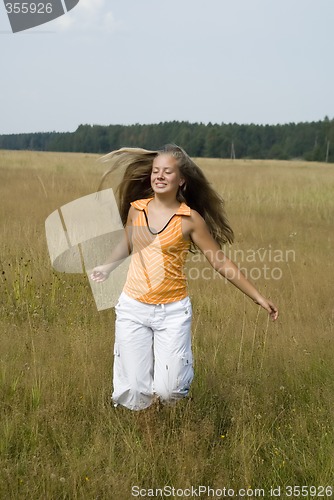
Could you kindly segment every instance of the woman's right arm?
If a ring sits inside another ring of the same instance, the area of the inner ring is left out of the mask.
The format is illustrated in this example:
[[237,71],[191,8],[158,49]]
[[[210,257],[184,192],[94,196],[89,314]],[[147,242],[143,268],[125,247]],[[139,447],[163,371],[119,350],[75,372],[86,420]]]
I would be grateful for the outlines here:
[[192,210],[192,224],[190,233],[191,238],[194,243],[203,253],[213,268],[230,282],[253,300],[257,304],[263,307],[269,314],[273,321],[278,318],[278,309],[273,303],[261,295],[259,291],[255,287],[244,275],[235,263],[228,259],[212,236],[203,218],[194,210]]
[[102,282],[106,280],[109,276],[112,271],[119,265],[131,254],[132,250],[132,223],[134,207],[130,207],[126,224],[120,241],[104,264],[95,267],[89,277],[94,281],[98,282]]

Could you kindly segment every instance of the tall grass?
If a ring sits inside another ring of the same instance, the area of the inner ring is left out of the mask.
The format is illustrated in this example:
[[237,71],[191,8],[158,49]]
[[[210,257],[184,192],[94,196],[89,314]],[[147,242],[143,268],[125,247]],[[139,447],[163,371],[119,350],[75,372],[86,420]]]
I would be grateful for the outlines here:
[[[243,488],[264,488],[267,498],[273,485],[333,485],[334,354],[333,347],[333,245],[334,171],[332,166],[297,162],[198,160],[208,177],[225,198],[228,215],[236,234],[236,243],[225,251],[237,252],[239,265],[249,272],[266,264],[269,270],[280,268],[279,279],[261,274],[255,281],[258,288],[280,306],[280,319],[275,324],[269,322],[266,313],[212,271],[196,256],[188,261],[189,289],[194,309],[193,340],[195,375],[190,397],[174,406],[152,407],[139,413],[111,406],[114,310],[97,312],[86,278],[82,275],[65,275],[52,270],[46,248],[44,221],[51,212],[63,204],[95,190],[103,169],[92,155],[0,151],[0,218],[1,286],[0,380],[1,402],[0,449],[0,499],[129,499],[134,485],[145,489],[172,486],[183,489],[204,484],[216,489],[227,487],[237,490]],[[274,250],[283,252],[281,261],[273,261]]]

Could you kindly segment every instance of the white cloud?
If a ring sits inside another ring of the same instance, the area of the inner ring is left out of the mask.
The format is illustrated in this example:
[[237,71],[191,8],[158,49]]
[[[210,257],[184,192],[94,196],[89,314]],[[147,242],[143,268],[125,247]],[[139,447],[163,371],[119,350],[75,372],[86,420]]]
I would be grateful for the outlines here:
[[108,0],[80,0],[76,7],[64,15],[54,21],[53,26],[61,31],[91,31],[89,32],[95,31],[114,32],[121,26],[116,21],[113,14],[109,9]]

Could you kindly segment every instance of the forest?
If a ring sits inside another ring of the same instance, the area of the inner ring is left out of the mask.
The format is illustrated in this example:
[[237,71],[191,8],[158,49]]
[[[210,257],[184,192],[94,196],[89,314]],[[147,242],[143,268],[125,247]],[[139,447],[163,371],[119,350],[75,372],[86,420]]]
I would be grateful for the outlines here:
[[73,132],[46,132],[0,135],[0,149],[45,151],[94,153],[103,154],[121,147],[141,147],[154,150],[168,143],[178,144],[186,150],[190,156],[197,157],[249,159],[261,159],[300,160],[324,162],[334,162],[334,119],[330,119],[326,116],[323,120],[319,121],[270,125],[246,124],[215,124],[191,123],[184,121],[163,122],[156,124],[110,125],[98,125],[82,124]]

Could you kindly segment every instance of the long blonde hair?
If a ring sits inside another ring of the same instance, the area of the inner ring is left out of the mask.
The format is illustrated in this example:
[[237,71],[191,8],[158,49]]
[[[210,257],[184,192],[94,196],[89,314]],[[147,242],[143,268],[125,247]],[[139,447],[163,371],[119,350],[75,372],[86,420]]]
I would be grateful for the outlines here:
[[122,221],[125,226],[130,206],[130,203],[138,199],[153,197],[154,193],[150,179],[153,161],[158,154],[168,154],[177,159],[181,176],[185,179],[185,183],[179,188],[176,198],[180,202],[184,202],[192,209],[196,210],[204,219],[215,241],[220,245],[233,242],[234,235],[226,217],[223,199],[212,187],[200,168],[196,165],[182,148],[173,144],[169,144],[158,150],[154,151],[138,148],[122,148],[114,151],[102,157],[101,160],[111,162],[111,166],[104,174],[97,190],[101,190],[106,177],[117,169],[125,169],[124,175],[117,189],[119,208]]

